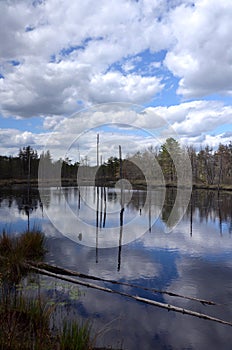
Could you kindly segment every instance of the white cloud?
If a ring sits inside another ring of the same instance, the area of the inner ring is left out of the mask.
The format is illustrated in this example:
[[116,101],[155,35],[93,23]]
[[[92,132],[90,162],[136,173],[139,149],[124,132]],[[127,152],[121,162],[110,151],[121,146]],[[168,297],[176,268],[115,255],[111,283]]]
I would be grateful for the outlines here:
[[19,134],[15,136],[16,145],[17,144],[33,144],[34,142],[34,137],[33,137],[34,135],[30,132],[25,131],[25,132]]
[[[196,0],[194,5],[189,0],[155,1],[144,0],[140,1],[114,0],[110,2],[103,0],[100,5],[92,0],[83,3],[60,0],[50,0],[34,3],[29,0],[0,2],[0,9],[2,16],[0,27],[0,113],[5,116],[13,116],[17,118],[40,116],[44,118],[44,130],[52,130],[62,118],[92,104],[112,101],[141,103],[148,103],[170,86],[173,82],[167,69],[180,78],[178,92],[186,97],[197,96],[218,92],[230,94],[232,83],[230,39],[231,15],[232,6],[230,0],[216,1]],[[69,138],[78,130],[82,131],[99,123],[106,123],[113,120],[147,129],[157,128],[157,114],[169,122],[171,126],[166,132],[168,138],[171,129],[177,133],[182,141],[198,144],[209,142],[216,146],[219,142],[228,142],[231,136],[223,131],[213,138],[205,133],[213,133],[215,129],[225,123],[229,124],[231,117],[231,107],[215,101],[206,101],[200,100],[168,107],[147,108],[146,113],[138,115],[128,114],[126,118],[118,114],[110,115],[106,113],[89,116],[84,120],[78,119],[78,127],[71,129],[68,125],[66,131],[70,133]],[[14,146],[29,141],[39,146],[44,143],[45,134],[23,134],[16,130],[12,130],[12,135],[19,134],[17,138],[4,139],[8,148],[4,153],[13,151]],[[13,142],[9,151],[9,139]],[[70,119],[63,119],[67,122],[71,125]],[[55,144],[59,143],[58,135]]]
[[[195,1],[195,6],[191,6],[192,1],[141,1],[137,2],[121,0],[108,2],[104,0],[100,6],[94,0],[83,3],[51,0],[33,6],[31,0],[15,2],[1,2],[0,9],[2,14],[1,29],[1,53],[0,57],[1,73],[6,79],[0,79],[0,96],[3,113],[23,116],[60,114],[73,112],[78,108],[76,101],[81,100],[88,104],[95,101],[104,102],[120,99],[140,103],[152,98],[164,87],[156,76],[145,77],[137,75],[131,77],[130,71],[133,67],[133,57],[146,50],[154,53],[163,50],[169,50],[165,60],[167,68],[180,78],[179,92],[186,97],[203,95],[216,92],[230,93],[232,75],[230,41],[231,14],[232,6],[230,1]],[[112,65],[126,59],[122,67],[127,75],[123,76],[120,72],[110,72]],[[157,70],[162,63],[155,61],[154,65]],[[18,66],[12,65],[11,60],[20,62]],[[96,84],[100,85],[96,92]]]
[[8,129],[0,128],[0,154],[2,155],[6,155],[10,156],[18,154],[19,148],[26,146],[30,144],[33,148],[40,152],[43,148],[46,143],[49,134],[43,133],[38,134],[26,131],[21,132],[23,131],[17,129],[13,129],[7,128]]
[[[131,101],[139,103],[153,98],[163,87],[159,78],[128,74],[124,76],[119,72],[107,72],[111,65],[126,57],[135,55],[146,49],[150,49],[155,51],[166,48],[170,40],[169,28],[157,20],[163,5],[158,1],[149,7],[146,1],[142,3],[122,0],[109,2],[103,1],[101,6],[92,0],[84,3],[50,0],[33,6],[29,0],[24,2],[1,2],[0,7],[3,20],[1,24],[1,53],[0,57],[1,73],[5,78],[0,80],[0,91],[1,109],[3,114],[27,117],[39,115],[67,114],[77,110],[77,101],[81,100],[88,104],[94,102],[105,102],[114,100]],[[16,65],[11,60],[17,61]]]
[[48,116],[44,118],[43,126],[45,130],[50,130],[52,131],[58,124],[59,123],[61,122],[63,118],[60,116],[52,115],[54,116]]
[[[139,110],[138,106],[127,104],[114,104],[96,105],[95,107],[81,111],[69,117],[63,117],[55,115],[44,118],[44,122],[43,127],[47,132],[36,133],[27,131],[22,131],[15,129],[0,129],[1,149],[2,154],[16,154],[19,147],[29,144],[33,146],[39,151],[44,147],[50,150],[54,158],[64,157],[67,152],[73,161],[77,155],[76,147],[78,145],[81,157],[88,155],[89,159],[95,161],[96,139],[96,134],[100,132],[101,146],[101,152],[103,160],[107,160],[110,156],[118,156],[118,144],[122,146],[124,157],[128,154],[134,154],[136,151],[143,150],[151,145],[155,147],[161,145],[169,137],[174,137],[184,145],[188,144],[195,145],[197,149],[202,146],[209,145],[215,148],[221,143],[228,144],[231,140],[231,134],[227,126],[227,131],[215,132],[222,125],[230,122],[232,112],[232,108],[216,101],[194,101],[168,107],[150,107]],[[212,134],[207,134],[210,130]]]
[[172,49],[168,53],[165,60],[167,66],[176,76],[180,78],[178,93],[186,97],[200,97],[214,93],[232,94],[231,85],[232,87],[232,63],[231,38],[232,24],[231,20],[232,12],[232,2],[228,0],[220,1],[214,0],[210,1],[206,0],[197,0],[194,7],[186,7],[184,4],[174,9],[170,16],[170,23],[175,39],[175,43]]
[[94,102],[98,102],[100,103],[107,100],[110,102],[118,101],[121,102],[135,102],[140,103],[144,101],[147,101],[152,98],[155,94],[161,90],[162,86],[160,83],[160,80],[155,77],[142,77],[138,75],[131,74],[124,76],[118,72],[109,72],[108,74],[95,76],[90,83],[90,97]]
[[[194,142],[194,138],[200,138],[207,132],[209,132],[224,124],[230,123],[232,114],[232,107],[225,105],[221,102],[215,101],[210,101],[198,100],[200,101],[195,101],[183,103],[182,104],[168,107],[163,107],[149,108],[155,113],[166,119],[173,127],[180,138],[184,138],[184,140],[188,143]],[[217,136],[214,141],[215,146],[222,142],[223,134]],[[208,136],[204,143],[206,144],[209,139],[210,141],[210,136]],[[229,141],[229,136],[227,141]]]

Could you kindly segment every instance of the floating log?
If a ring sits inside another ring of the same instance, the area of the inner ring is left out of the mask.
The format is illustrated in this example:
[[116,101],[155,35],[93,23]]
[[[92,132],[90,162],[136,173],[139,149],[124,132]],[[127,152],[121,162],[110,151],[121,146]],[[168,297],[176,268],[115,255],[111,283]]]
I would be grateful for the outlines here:
[[135,288],[159,294],[165,294],[172,297],[176,297],[190,300],[198,302],[205,305],[217,305],[215,302],[203,299],[187,296],[186,296],[169,291],[160,290],[152,288],[148,288],[140,285],[127,283],[128,282],[121,282],[109,279],[101,278],[96,276],[84,274],[79,272],[66,269],[63,268],[58,266],[51,265],[41,262],[38,263],[30,262],[31,265],[37,267],[44,269],[44,270],[52,272],[58,274],[68,276],[76,276],[81,278],[88,279],[105,282],[113,284],[125,286],[133,288]]
[[121,295],[132,299],[137,301],[151,305],[168,310],[168,311],[172,311],[180,313],[207,320],[219,323],[225,325],[232,326],[232,322],[223,320],[218,318],[187,309],[179,307],[169,304],[163,303],[145,298],[114,290],[91,283],[79,280],[69,277],[61,276],[52,272],[27,264],[27,267],[36,272],[50,277],[54,277],[64,281],[69,282],[91,288],[95,289],[109,293]]

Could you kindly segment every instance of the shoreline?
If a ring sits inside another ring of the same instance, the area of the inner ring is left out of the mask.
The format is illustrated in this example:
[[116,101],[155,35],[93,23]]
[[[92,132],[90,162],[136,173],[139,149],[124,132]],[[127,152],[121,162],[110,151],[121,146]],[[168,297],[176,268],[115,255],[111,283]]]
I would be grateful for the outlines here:
[[[38,188],[38,179],[32,179],[29,183],[27,179],[11,179],[9,180],[0,180],[0,189],[11,189],[15,190],[20,189],[27,189],[29,184],[29,188]],[[191,185],[193,191],[196,189],[202,190],[225,191],[232,191],[232,185],[226,184],[217,185],[197,184],[195,183]],[[42,182],[43,187],[60,187],[60,181],[58,180],[53,179]],[[145,182],[141,181],[132,180],[131,183],[134,189],[146,189],[148,185]],[[73,179],[67,178],[61,180],[62,187],[78,186],[77,182]],[[102,181],[95,182],[95,186],[104,187],[114,187],[117,181],[110,180],[106,182]],[[177,188],[177,184],[167,183],[164,185],[153,182],[149,185],[152,189],[160,187],[173,188]],[[88,180],[80,182],[79,186],[88,186],[93,185],[93,182]],[[181,185],[181,188],[189,188],[190,186]]]

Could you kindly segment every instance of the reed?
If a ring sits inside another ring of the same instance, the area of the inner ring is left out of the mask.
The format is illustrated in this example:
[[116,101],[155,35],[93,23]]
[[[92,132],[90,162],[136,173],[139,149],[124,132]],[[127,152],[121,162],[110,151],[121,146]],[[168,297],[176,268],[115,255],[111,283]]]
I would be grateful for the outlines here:
[[95,350],[94,343],[96,336],[93,341],[91,337],[92,334],[90,322],[64,322],[62,329],[55,332],[50,329],[50,322],[55,306],[50,306],[49,303],[44,300],[38,299],[29,299],[18,295],[16,299],[9,299],[7,303],[4,300],[0,300],[0,315],[1,319],[0,336],[0,349],[8,350],[29,350],[33,349],[38,350]]
[[17,298],[9,298],[7,301],[3,298],[1,299],[0,306],[1,328],[0,333],[0,349],[10,349],[14,350],[23,349],[27,350],[32,349],[42,349],[47,350],[54,349],[54,339],[49,328],[50,318],[52,311],[52,307],[42,300],[23,298],[25,297],[17,295]]
[[21,279],[31,271],[28,267],[28,263],[37,263],[43,261],[46,252],[45,247],[45,238],[43,233],[38,228],[32,231],[26,232],[20,235],[11,235],[4,231],[0,237],[0,318],[1,322],[0,331],[0,349],[9,350],[32,350],[30,349],[39,350],[89,350],[94,349],[91,337],[91,327],[89,322],[81,323],[76,322],[70,323],[64,322],[62,329],[52,332],[50,325],[51,318],[56,305],[44,300],[39,296],[36,298],[26,297],[18,291],[17,286]]
[[94,349],[93,345],[93,341],[91,339],[91,327],[89,322],[88,321],[84,323],[72,322],[74,323],[65,323],[61,334],[59,344],[60,342],[60,350],[89,350]]
[[30,261],[42,261],[46,253],[45,248],[45,239],[44,235],[40,230],[34,229],[33,231],[25,232],[18,236],[9,234],[4,230],[0,238],[0,280],[4,281],[11,284],[17,284],[20,280],[27,272],[25,268],[25,262],[29,260]]

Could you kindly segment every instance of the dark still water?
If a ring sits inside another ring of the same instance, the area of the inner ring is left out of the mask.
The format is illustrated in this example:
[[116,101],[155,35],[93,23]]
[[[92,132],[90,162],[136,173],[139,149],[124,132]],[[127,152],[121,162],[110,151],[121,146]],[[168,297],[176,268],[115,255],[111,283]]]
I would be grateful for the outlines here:
[[[93,283],[127,293],[182,307],[223,319],[232,322],[232,193],[195,190],[186,211],[186,195],[183,191],[175,205],[176,191],[159,189],[150,192],[114,189],[83,187],[84,188],[45,189],[41,195],[42,204],[37,190],[31,190],[30,195],[20,190],[0,191],[0,229],[18,233],[34,226],[40,227],[47,237],[48,254],[46,258],[48,262],[84,273],[115,280],[173,292],[184,295],[214,301],[218,305],[204,305],[195,301],[173,297],[163,294],[154,294],[150,291],[143,291],[131,287],[110,285],[110,283],[97,282]],[[125,297],[71,284],[52,279],[41,277],[40,282],[45,294],[52,300],[59,301],[55,323],[66,317],[90,319],[93,325],[93,330],[99,333],[97,340],[97,346],[111,346],[116,349],[205,349],[232,349],[232,327],[162,309],[134,301]]]

